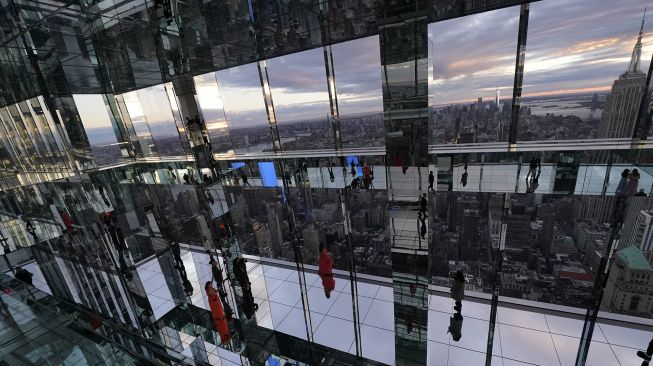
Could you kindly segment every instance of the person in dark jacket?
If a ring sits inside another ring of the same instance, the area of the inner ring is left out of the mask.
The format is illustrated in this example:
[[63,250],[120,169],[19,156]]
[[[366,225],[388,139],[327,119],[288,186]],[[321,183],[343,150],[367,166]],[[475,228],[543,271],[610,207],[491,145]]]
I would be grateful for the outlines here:
[[434,171],[430,171],[428,178],[429,184],[428,190],[431,191],[435,191],[434,188],[434,184],[435,178],[433,172]]
[[463,274],[460,270],[455,273],[451,288],[451,296],[455,303],[454,309],[459,312],[461,308],[462,304],[462,300],[464,299],[465,285],[465,279]]
[[30,285],[33,285],[32,280],[33,274],[27,270],[19,266],[18,265],[15,269],[15,278],[21,281]]
[[181,258],[181,251],[180,246],[178,242],[174,240],[172,240],[169,245],[170,249],[175,261],[175,268],[180,269],[185,267]]
[[426,217],[428,215],[426,214],[427,208],[427,203],[428,205],[426,194],[425,192],[419,199],[420,209],[418,216],[422,216]]
[[335,286],[335,281],[332,270],[333,264],[333,260],[329,254],[325,246],[321,244],[321,252],[319,258],[319,276],[321,277],[324,290],[326,298],[330,298],[330,293],[334,290]]
[[460,340],[462,335],[461,331],[462,331],[463,318],[461,313],[460,312],[456,312],[451,318],[450,316],[450,325],[449,325],[447,333],[451,333],[452,339],[456,342]]
[[218,262],[214,259],[209,263],[211,263],[211,267],[213,278],[216,283],[216,286],[219,290],[223,285],[223,276],[222,271],[218,266]]
[[241,257],[238,257],[233,259],[233,267],[234,275],[241,287],[245,288],[249,288],[251,285],[248,276],[246,264],[247,260]]

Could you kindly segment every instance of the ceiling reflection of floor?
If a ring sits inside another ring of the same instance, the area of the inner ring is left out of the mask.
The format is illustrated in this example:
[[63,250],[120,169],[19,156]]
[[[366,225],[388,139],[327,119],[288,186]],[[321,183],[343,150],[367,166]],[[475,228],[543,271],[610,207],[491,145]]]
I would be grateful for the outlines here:
[[[518,365],[573,365],[583,324],[582,320],[530,311],[499,307],[493,354],[493,365],[513,366]],[[463,303],[462,313],[464,317],[461,340],[455,343],[447,332],[450,316],[454,313],[452,300],[447,296],[429,295],[428,354],[430,365],[481,365],[485,363],[490,305],[467,298]],[[253,294],[260,307],[256,315],[257,325],[305,339],[306,335],[302,305],[296,270],[292,267],[283,267],[249,260],[248,265]],[[336,278],[336,287],[330,298],[326,298],[317,274],[306,272],[309,305],[313,327],[314,342],[346,352],[355,353],[350,286],[347,279]],[[395,341],[394,308],[391,285],[381,282],[359,281],[358,286],[363,357],[388,364],[394,364]],[[587,365],[597,366],[638,365],[636,351],[647,345],[651,332],[601,323],[595,330]],[[140,265],[138,271],[158,319],[175,307],[158,261],[153,259]],[[192,301],[194,305],[208,310],[207,299],[200,285],[211,279],[207,254],[187,250],[183,250],[182,258],[194,290]],[[221,348],[206,344],[210,359],[220,358],[224,365],[239,364],[237,355]],[[50,291],[37,264],[33,262],[25,267],[34,274],[34,285],[45,291]]]

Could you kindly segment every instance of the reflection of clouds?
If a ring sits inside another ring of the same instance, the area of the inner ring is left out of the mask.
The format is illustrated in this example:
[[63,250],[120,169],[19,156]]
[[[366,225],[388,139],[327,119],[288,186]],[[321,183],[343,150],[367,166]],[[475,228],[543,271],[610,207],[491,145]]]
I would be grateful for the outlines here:
[[[524,89],[524,96],[553,92],[606,90],[618,76],[626,70],[638,33],[645,1],[640,0],[625,0],[617,2],[610,0],[582,0],[571,2],[564,0],[548,0],[531,4],[526,51],[524,84],[529,84]],[[466,101],[470,102],[479,97],[490,97],[495,85],[512,85],[513,80],[519,13],[518,7],[504,9],[436,23],[429,24],[430,53],[429,74],[434,76],[429,83],[436,104]],[[645,24],[641,71],[646,73],[653,48],[653,35],[645,32],[652,27]],[[511,88],[501,93],[508,96],[512,92]]]

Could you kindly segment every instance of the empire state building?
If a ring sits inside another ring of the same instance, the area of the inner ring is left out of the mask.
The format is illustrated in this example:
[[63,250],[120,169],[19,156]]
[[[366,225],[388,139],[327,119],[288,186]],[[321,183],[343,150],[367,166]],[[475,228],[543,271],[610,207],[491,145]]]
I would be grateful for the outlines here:
[[640,71],[640,63],[642,48],[642,41],[645,14],[644,14],[637,41],[634,47],[628,69],[615,80],[610,93],[607,97],[604,110],[602,114],[598,132],[598,138],[628,138],[633,137],[637,114],[641,101],[642,95],[646,88],[646,81],[647,75]]

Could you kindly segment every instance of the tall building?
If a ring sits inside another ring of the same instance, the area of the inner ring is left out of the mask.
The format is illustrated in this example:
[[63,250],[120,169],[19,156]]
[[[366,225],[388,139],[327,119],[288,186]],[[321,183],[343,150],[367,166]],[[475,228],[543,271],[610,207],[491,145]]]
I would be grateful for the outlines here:
[[554,210],[552,204],[547,204],[540,206],[539,210],[542,210],[542,221],[543,219],[542,227],[540,233],[540,238],[539,247],[542,254],[546,255],[550,254],[554,235]]
[[640,71],[640,67],[642,48],[642,41],[645,17],[643,17],[638,37],[632,52],[631,58],[627,70],[613,83],[610,94],[607,97],[601,119],[597,136],[599,138],[628,138],[633,136],[638,111],[645,88],[647,75]]
[[497,84],[495,96],[495,108],[498,110],[500,110],[500,90],[498,84]]
[[651,251],[653,248],[653,226],[652,221],[653,215],[653,211],[645,210],[640,210],[632,224],[627,227],[625,227],[621,237],[619,247],[626,247],[632,245],[636,246],[644,252]]
[[605,309],[610,311],[634,315],[642,315],[650,312],[653,299],[653,268],[640,249],[632,245],[617,251],[610,275],[607,282],[603,299],[602,305]]

